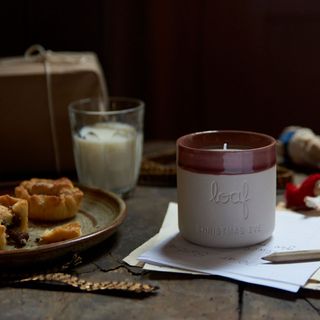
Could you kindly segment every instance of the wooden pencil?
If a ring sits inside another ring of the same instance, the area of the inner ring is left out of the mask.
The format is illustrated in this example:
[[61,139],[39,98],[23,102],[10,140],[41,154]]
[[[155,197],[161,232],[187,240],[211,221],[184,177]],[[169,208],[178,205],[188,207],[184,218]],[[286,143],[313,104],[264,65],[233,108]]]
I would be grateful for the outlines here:
[[279,252],[275,252],[262,258],[263,259],[270,262],[275,263],[284,263],[289,262],[291,263],[296,262],[313,261],[320,260],[320,250],[302,250],[300,251],[293,251]]

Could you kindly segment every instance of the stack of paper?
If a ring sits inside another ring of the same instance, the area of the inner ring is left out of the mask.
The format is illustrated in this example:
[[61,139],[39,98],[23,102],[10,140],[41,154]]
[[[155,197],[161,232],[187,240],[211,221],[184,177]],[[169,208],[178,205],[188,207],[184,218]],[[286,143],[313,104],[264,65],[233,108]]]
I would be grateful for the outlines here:
[[140,260],[145,263],[144,269],[162,271],[188,273],[196,273],[222,276],[241,281],[273,287],[293,292],[298,291],[300,287],[304,286],[308,280],[320,266],[320,261],[308,262],[273,264],[265,261],[261,258],[276,251],[287,251],[319,249],[320,239],[320,217],[307,217],[299,213],[287,212],[276,212],[276,227],[272,238],[261,244],[243,248],[229,249],[217,249],[204,247],[193,244],[185,240],[180,236],[178,228],[177,203],[170,203],[162,226],[159,233],[129,255],[123,260],[131,265],[138,265]]

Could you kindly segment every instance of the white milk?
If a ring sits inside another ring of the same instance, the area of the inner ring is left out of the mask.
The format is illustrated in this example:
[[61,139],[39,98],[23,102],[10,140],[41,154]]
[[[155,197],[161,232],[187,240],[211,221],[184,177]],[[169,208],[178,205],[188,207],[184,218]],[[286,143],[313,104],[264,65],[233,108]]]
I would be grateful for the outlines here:
[[75,158],[78,176],[80,183],[92,187],[96,187],[107,191],[111,191],[119,193],[124,193],[130,190],[135,186],[138,176],[141,162],[142,152],[143,135],[135,130],[135,128],[127,124],[115,122],[109,122],[107,123],[98,123],[93,126],[86,126],[81,129],[78,135],[74,135],[74,144]]

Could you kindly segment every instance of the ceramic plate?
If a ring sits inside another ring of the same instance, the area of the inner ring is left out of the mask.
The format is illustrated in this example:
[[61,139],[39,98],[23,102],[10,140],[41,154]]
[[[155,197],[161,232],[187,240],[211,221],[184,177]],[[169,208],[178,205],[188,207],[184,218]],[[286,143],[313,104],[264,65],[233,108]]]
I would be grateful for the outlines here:
[[[100,190],[79,186],[84,193],[84,197],[80,209],[75,218],[59,223],[36,223],[29,221],[29,239],[27,245],[20,249],[9,246],[4,250],[0,251],[0,266],[3,267],[22,265],[33,263],[41,263],[61,257],[66,254],[75,253],[85,250],[101,242],[106,239],[114,233],[119,225],[123,222],[126,216],[126,206],[124,201],[117,196],[111,193],[104,192]],[[77,238],[50,244],[39,245],[37,240],[45,229],[54,227],[71,221],[79,221],[81,225],[82,235]],[[0,194],[4,194],[3,189]]]

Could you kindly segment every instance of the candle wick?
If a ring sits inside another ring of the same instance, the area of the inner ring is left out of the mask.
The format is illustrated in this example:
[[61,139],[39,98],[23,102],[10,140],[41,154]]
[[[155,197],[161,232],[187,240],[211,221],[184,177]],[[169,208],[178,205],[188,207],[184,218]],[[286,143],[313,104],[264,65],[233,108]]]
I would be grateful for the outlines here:
[[223,150],[227,150],[227,143],[224,143],[223,146]]

